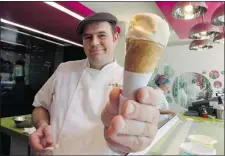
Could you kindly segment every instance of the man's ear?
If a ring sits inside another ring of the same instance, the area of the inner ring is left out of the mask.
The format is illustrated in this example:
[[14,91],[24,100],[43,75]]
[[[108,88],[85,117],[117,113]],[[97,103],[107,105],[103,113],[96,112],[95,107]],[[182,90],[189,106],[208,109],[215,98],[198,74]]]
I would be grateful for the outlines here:
[[117,32],[116,32],[113,37],[113,40],[116,45],[118,42],[119,37],[119,33]]

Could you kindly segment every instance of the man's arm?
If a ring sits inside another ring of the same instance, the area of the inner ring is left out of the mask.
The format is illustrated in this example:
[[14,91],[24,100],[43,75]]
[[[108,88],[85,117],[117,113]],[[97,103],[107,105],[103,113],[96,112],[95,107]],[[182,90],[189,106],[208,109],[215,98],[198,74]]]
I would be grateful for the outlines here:
[[50,117],[48,109],[49,109],[51,104],[52,104],[52,101],[55,90],[55,88],[56,74],[59,69],[61,65],[61,63],[54,73],[47,81],[38,92],[35,96],[33,104],[34,108],[35,107],[32,113],[32,120],[33,124],[37,129],[43,123],[49,125],[50,125]]
[[168,109],[159,109],[160,114],[169,114],[173,116],[177,115],[176,114],[176,112],[172,110]]
[[159,109],[161,115],[162,114],[170,114],[170,110],[163,109]]
[[48,124],[49,126],[50,122],[50,119],[48,110],[43,107],[39,106],[41,107],[38,107],[34,108],[33,112],[32,113],[32,119],[33,125],[34,125],[37,130],[41,124]]
[[49,111],[51,107],[53,100],[53,98],[55,93],[57,74],[56,74],[60,67],[60,64],[59,66],[54,73],[47,81],[37,93],[34,99],[33,106],[36,107],[33,111],[32,114],[32,122],[36,129],[29,137],[29,142],[30,146],[34,149],[34,151],[42,153],[45,152],[45,148],[49,147],[53,145],[53,139],[51,127],[50,122],[50,115]]

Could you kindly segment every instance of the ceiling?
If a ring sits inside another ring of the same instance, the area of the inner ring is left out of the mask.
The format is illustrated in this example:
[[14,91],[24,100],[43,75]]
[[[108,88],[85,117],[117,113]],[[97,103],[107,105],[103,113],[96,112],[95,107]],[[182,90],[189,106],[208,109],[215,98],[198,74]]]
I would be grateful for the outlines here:
[[82,4],[95,11],[96,12],[109,12],[113,14],[117,17],[119,21],[124,21],[129,22],[133,14],[143,12],[154,13],[162,17],[163,18],[165,18],[161,11],[160,10],[157,6],[155,2],[92,2],[88,1],[90,2],[79,2]]
[[[187,21],[175,19],[172,17],[172,13],[171,13],[174,6],[177,2],[80,2],[83,4],[96,12],[106,11],[111,13],[115,15],[120,21],[125,21],[128,27],[128,23],[134,13],[153,13],[159,15],[161,18],[166,19],[170,26],[170,30],[171,34],[169,41],[168,46],[187,45],[193,40],[188,39],[188,33],[189,31],[195,24],[200,23],[202,18],[200,17],[196,19]],[[205,21],[210,22],[211,20],[212,13],[216,10],[216,8],[222,4],[221,2],[206,2],[208,9],[205,15]]]
[[[23,25],[54,35],[61,37],[65,39],[70,40],[77,43],[82,43],[80,37],[76,32],[76,28],[78,24],[80,21],[77,19],[42,2],[1,2],[0,9],[0,17],[6,20],[7,20]],[[72,11],[77,13],[82,16],[85,17],[91,13],[94,12],[78,2],[73,2],[71,5],[71,2],[57,2],[59,3]]]
[[[113,14],[117,17],[119,21],[125,22],[127,27],[129,21],[133,14],[143,12],[150,13],[154,13],[158,15],[167,20],[170,26],[171,35],[169,41],[168,46],[180,45],[184,45],[189,44],[191,40],[187,38],[190,28],[197,23],[201,22],[201,18],[193,20],[186,21],[174,19],[171,14],[172,9],[176,2],[89,2],[73,2],[57,2],[57,3],[74,12],[84,17],[85,17],[94,12],[109,12]],[[0,9],[0,17],[5,19],[37,29],[41,31],[55,35],[77,43],[82,43],[81,39],[76,32],[76,27],[80,21],[77,19],[44,3],[42,2],[1,2]],[[222,2],[206,2],[208,10],[205,16],[205,20],[209,21],[213,12]]]
[[[173,9],[173,8],[177,2],[156,2],[157,6],[159,7],[161,11],[165,16],[167,20],[170,24],[171,26],[179,37],[181,39],[187,39],[188,37],[189,30],[195,25],[202,22],[202,16],[192,20],[181,20],[173,18],[171,13]],[[214,12],[222,3],[220,2],[205,2],[207,7],[208,7],[207,11],[204,15],[204,22],[208,22],[211,23],[211,17]]]
[[[124,21],[126,24],[127,30],[129,22],[132,17],[133,14],[138,13],[152,13],[156,14],[162,18],[167,20],[166,18],[160,9],[155,2],[99,2],[79,2],[96,12],[102,12],[106,11],[111,13],[115,15],[118,19],[120,21]],[[190,41],[188,40],[183,40],[181,41],[178,37],[176,33],[170,25],[170,30],[171,34],[168,45],[169,46],[181,44],[188,44],[186,43]],[[124,11],[125,9],[123,8],[126,8],[126,12]]]

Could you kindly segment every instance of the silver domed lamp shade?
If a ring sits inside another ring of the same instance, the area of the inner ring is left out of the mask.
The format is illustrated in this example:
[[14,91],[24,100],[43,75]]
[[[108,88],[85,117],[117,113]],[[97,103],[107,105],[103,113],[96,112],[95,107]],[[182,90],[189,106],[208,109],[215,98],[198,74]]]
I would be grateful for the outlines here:
[[205,23],[204,20],[204,14],[202,17],[202,23],[199,23],[195,25],[190,29],[189,34],[189,39],[200,40],[208,39],[212,37],[214,37],[220,34],[220,29],[217,27],[210,24],[212,23]]
[[225,36],[224,32],[222,32],[217,36],[213,39],[214,44],[215,43],[222,44],[224,44],[224,36]]
[[202,15],[207,11],[207,7],[205,3],[203,2],[177,2],[174,8],[173,7],[172,16],[177,19],[189,20],[194,19]]
[[224,17],[225,19],[224,14],[224,10],[225,12],[224,8],[224,4],[222,1],[222,5],[219,6],[212,15],[211,22],[212,25],[219,26],[224,26],[225,24],[225,22]]
[[192,50],[201,51],[213,48],[213,45],[211,40],[207,39],[205,40],[194,40],[190,43],[189,48],[189,50]]

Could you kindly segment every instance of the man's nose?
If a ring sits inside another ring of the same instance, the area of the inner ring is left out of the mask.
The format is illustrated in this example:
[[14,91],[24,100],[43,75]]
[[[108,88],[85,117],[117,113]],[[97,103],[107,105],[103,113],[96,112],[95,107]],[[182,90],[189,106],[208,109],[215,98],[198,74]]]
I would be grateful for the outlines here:
[[94,36],[92,39],[91,45],[94,46],[101,44],[100,43],[99,39],[97,38],[99,37]]

